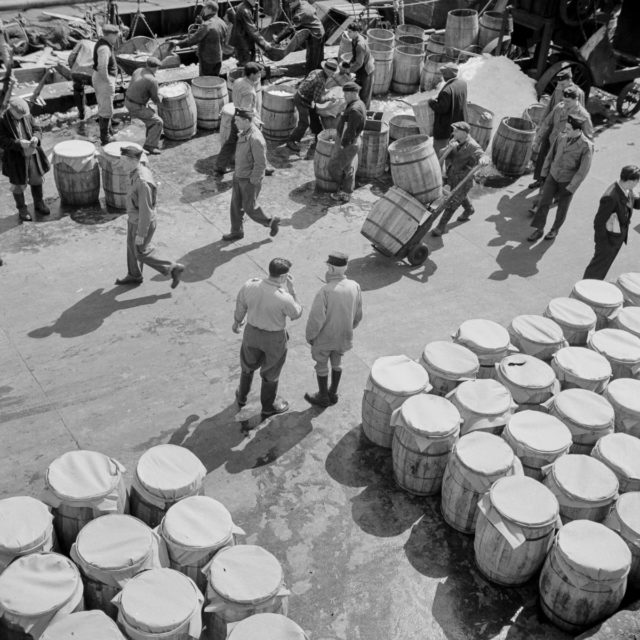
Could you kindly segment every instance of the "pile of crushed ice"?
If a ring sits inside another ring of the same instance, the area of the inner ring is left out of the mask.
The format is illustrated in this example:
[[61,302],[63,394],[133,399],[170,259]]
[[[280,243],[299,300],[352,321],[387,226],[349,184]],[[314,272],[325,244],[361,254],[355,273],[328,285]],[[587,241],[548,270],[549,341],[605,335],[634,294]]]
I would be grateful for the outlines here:
[[181,82],[164,85],[160,87],[159,92],[162,97],[168,98],[173,97],[177,97],[181,96],[185,94],[186,90],[185,84]]

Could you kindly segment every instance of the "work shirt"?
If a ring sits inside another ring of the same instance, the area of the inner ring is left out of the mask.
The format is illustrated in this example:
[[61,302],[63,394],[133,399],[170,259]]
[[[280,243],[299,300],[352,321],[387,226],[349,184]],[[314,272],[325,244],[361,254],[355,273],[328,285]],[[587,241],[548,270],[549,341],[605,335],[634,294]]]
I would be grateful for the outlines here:
[[375,70],[375,62],[368,45],[362,34],[358,34],[356,38],[352,40],[352,57],[350,69],[351,72],[355,73],[362,69],[365,74],[372,74]]
[[545,117],[562,101],[564,97],[563,95],[564,89],[571,86],[576,89],[578,96],[578,102],[583,106],[585,106],[585,97],[584,92],[581,88],[574,84],[572,80],[565,80],[558,82],[550,99],[546,106],[546,109],[543,115]]
[[321,102],[326,90],[326,83],[328,78],[323,69],[319,69],[310,72],[302,81],[298,87],[297,92],[303,104],[309,108],[315,103]]
[[583,132],[589,140],[593,138],[593,128],[591,118],[588,112],[579,102],[575,102],[570,108],[564,100],[554,107],[540,125],[537,136],[537,144],[547,136],[551,145],[559,135],[564,132],[569,115],[580,116],[584,117],[586,120],[583,126]]
[[304,29],[308,29],[312,37],[317,38],[323,38],[325,33],[322,23],[317,16],[315,8],[310,4],[304,0],[301,0],[300,4],[293,13],[292,20],[294,27],[299,30]]
[[259,184],[265,175],[266,163],[266,143],[264,137],[254,124],[245,132],[239,132],[235,155],[235,168],[234,177],[241,179],[249,179],[253,185]]
[[636,197],[632,190],[625,191],[618,182],[614,182],[604,193],[600,200],[598,211],[594,220],[594,229],[596,238],[606,239],[608,233],[624,236],[622,241],[627,242],[628,230],[632,215],[633,209],[640,209],[640,197]]
[[112,45],[106,40],[101,38],[96,43],[93,54],[93,70],[96,71],[106,73],[107,75],[115,77],[117,73],[117,68]]
[[126,92],[126,98],[132,102],[139,105],[147,105],[148,100],[152,100],[156,103],[160,102],[158,95],[158,82],[153,72],[146,68],[137,68],[133,73],[130,84]]
[[550,176],[559,183],[568,183],[566,189],[573,194],[585,178],[590,168],[593,152],[593,144],[582,134],[575,138],[568,138],[565,134],[561,134],[555,141],[546,158],[542,172],[543,177]]
[[81,73],[91,75],[93,71],[93,55],[96,42],[83,39],[76,44],[68,59],[68,64],[72,73]]
[[202,23],[194,33],[180,40],[181,44],[188,46],[198,44],[198,59],[209,64],[215,64],[222,61],[223,57],[222,47],[226,40],[228,32],[228,28],[225,22],[219,16],[214,16]]
[[267,45],[266,40],[261,36],[254,20],[254,10],[248,2],[242,2],[235,10],[234,26],[233,27],[230,40],[231,45],[238,48],[250,48],[254,43],[259,45],[265,49]]
[[306,326],[306,340],[316,348],[334,350],[343,353],[352,348],[353,332],[362,319],[362,299],[360,286],[355,281],[347,279],[345,275],[335,274],[327,277],[327,282],[316,295],[312,304]]
[[364,104],[360,99],[359,98],[347,105],[337,124],[337,132],[341,139],[341,146],[346,147],[356,143],[364,128],[366,120],[366,108]]
[[472,168],[476,166],[483,155],[483,151],[479,144],[469,135],[467,139],[454,149],[446,158],[447,169],[446,174],[449,183],[455,182],[456,184],[466,176]]
[[286,319],[297,320],[302,314],[302,306],[298,304],[284,286],[267,278],[251,278],[242,287],[237,295],[234,321],[240,325],[246,316],[248,324],[265,331],[283,331],[286,327]]
[[[251,112],[258,117],[260,116],[260,103],[256,86],[245,76],[235,80],[232,86],[233,102],[235,108]],[[260,81],[258,81],[258,87],[261,91]]]
[[130,187],[127,197],[127,205],[128,221],[130,224],[137,225],[137,230],[136,235],[140,237],[146,237],[150,225],[156,218],[157,186],[153,175],[150,169],[140,163],[137,170],[132,173]]

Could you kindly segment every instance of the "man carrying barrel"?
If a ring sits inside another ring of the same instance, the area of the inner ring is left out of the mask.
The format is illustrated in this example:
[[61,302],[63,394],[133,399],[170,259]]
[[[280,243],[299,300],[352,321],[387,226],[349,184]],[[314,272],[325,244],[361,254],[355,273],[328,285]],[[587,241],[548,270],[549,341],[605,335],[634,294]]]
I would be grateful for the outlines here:
[[256,54],[256,44],[267,52],[273,51],[274,47],[268,43],[260,33],[254,19],[254,10],[257,0],[243,0],[240,5],[235,8],[234,17],[234,24],[231,35],[230,43],[234,48],[238,66],[243,66],[247,63],[255,60]]
[[117,26],[110,24],[106,24],[102,26],[103,35],[96,43],[93,54],[93,64],[92,85],[94,89],[97,102],[101,144],[105,145],[112,141],[111,119],[113,114],[113,98],[115,94],[115,87],[117,68],[113,49],[119,36],[119,30]]
[[349,71],[355,74],[355,81],[360,87],[360,91],[359,95],[360,99],[365,105],[365,109],[369,108],[372,95],[375,67],[375,61],[367,42],[362,34],[360,25],[356,23],[351,23],[348,27],[346,32],[351,41],[351,55]]
[[163,121],[156,111],[148,104],[151,100],[157,105],[163,100],[158,91],[158,82],[155,75],[162,62],[158,58],[151,56],[146,61],[145,66],[134,71],[125,96],[125,106],[129,112],[132,119],[138,117],[146,126],[146,138],[143,148],[147,153],[156,155],[160,153],[159,145],[163,129]]
[[437,153],[446,145],[452,132],[452,123],[467,121],[467,83],[458,77],[458,67],[454,64],[446,64],[440,70],[445,83],[436,98],[429,100],[429,105],[435,113],[433,131],[434,147]]

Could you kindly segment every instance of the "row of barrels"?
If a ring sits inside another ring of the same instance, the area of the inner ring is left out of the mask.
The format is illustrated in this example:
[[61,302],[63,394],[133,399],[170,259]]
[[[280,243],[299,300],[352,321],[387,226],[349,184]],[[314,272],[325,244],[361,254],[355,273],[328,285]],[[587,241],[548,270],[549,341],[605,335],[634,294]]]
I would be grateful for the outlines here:
[[640,589],[640,403],[640,273],[623,274],[615,284],[586,280],[576,283],[570,297],[551,300],[543,315],[524,315],[514,318],[507,329],[489,320],[466,320],[454,334],[452,342],[438,341],[427,344],[417,362],[405,356],[386,356],[374,361],[362,398],[362,426],[365,436],[374,443],[391,450],[393,473],[398,485],[416,496],[440,495],[442,517],[454,530],[473,535],[476,564],[487,579],[501,585],[521,585],[538,574],[542,611],[556,625],[574,634],[611,614],[619,607],[628,584]]
[[0,636],[9,640],[67,640],[85,636],[80,632],[93,624],[92,640],[130,639],[197,640],[203,632],[209,640],[249,640],[258,634],[267,640],[306,639],[302,630],[287,617],[288,595],[281,563],[263,547],[237,543],[244,534],[222,503],[202,494],[206,469],[195,455],[179,445],[160,445],[147,450],[138,461],[130,490],[125,486],[123,465],[101,453],[83,450],[67,452],[52,462],[45,473],[45,488],[39,500],[26,495],[0,500]]

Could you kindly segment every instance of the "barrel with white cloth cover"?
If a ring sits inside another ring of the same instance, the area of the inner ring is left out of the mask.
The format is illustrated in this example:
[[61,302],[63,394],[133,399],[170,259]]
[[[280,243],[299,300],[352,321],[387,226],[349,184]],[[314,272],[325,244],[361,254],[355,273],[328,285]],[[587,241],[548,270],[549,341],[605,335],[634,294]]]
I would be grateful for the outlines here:
[[102,154],[99,158],[100,165],[102,170],[102,179],[106,205],[121,210],[127,208],[127,197],[131,183],[130,172],[127,165],[123,162],[121,155],[121,150],[123,146],[132,146],[142,151],[142,147],[136,143],[128,141],[115,141],[102,146]]
[[443,478],[441,508],[444,519],[453,528],[464,533],[474,533],[478,512],[477,505],[480,498],[498,478],[514,475],[523,475],[521,464],[509,446],[499,437],[489,433],[473,432],[460,438],[452,450]]
[[559,350],[554,354],[551,364],[562,389],[581,388],[601,394],[606,388],[612,375],[612,369],[608,360],[599,353],[585,347],[575,346],[569,346]]
[[572,346],[583,346],[587,344],[588,337],[595,328],[597,322],[597,318],[593,309],[588,305],[580,300],[574,298],[560,297],[551,300],[545,310],[543,315],[553,320],[560,326],[567,341]]
[[392,454],[394,477],[402,488],[415,495],[433,495],[440,492],[444,472],[452,448],[459,436],[461,419],[458,411],[447,399],[431,394],[419,394],[409,398],[392,414],[391,425],[394,430],[392,445]]
[[253,545],[238,545],[221,550],[215,555],[205,569],[208,579],[205,612],[211,614],[209,629],[211,640],[226,640],[230,623],[238,622],[258,613],[274,613],[287,614],[289,591],[285,588],[282,568],[277,558],[261,547]]
[[303,630],[293,621],[282,614],[272,613],[263,613],[253,615],[237,623],[233,628],[228,636],[228,640],[255,640],[259,638],[261,640],[308,640],[308,637]]
[[605,328],[623,306],[623,294],[615,285],[601,280],[588,279],[584,279],[575,284],[571,293],[571,297],[582,301],[592,308],[596,315],[597,319],[596,328],[597,330]]
[[16,558],[33,553],[54,550],[55,541],[53,525],[53,517],[48,507],[42,502],[30,496],[16,496],[0,500],[0,573]]
[[429,375],[429,380],[433,388],[433,392],[444,396],[465,380],[475,379],[479,368],[479,359],[470,349],[455,343],[444,341],[435,341],[427,344],[423,350],[420,362]]
[[628,433],[640,438],[640,380],[628,378],[621,378],[611,382],[605,391],[604,396],[611,404],[614,409],[615,417],[615,432],[621,432]]
[[521,352],[549,362],[555,352],[568,344],[565,338],[561,327],[551,319],[537,315],[519,315],[514,318],[509,327],[511,342]]
[[610,362],[612,369],[612,378],[633,378],[640,372],[640,338],[624,330],[609,328],[594,332],[589,339],[589,347],[600,353]]
[[567,426],[554,416],[537,411],[525,410],[512,415],[502,434],[503,439],[509,444],[522,463],[524,474],[536,480],[542,480],[543,476],[542,468],[569,452],[572,442],[572,436]]
[[629,272],[620,275],[616,280],[616,284],[623,294],[624,304],[631,306],[640,306],[640,272]]
[[71,560],[59,554],[43,552],[20,557],[10,564],[0,576],[0,637],[4,640],[34,640],[39,638],[47,626],[69,614],[83,609],[83,587],[79,572]]
[[519,405],[538,405],[550,399],[559,391],[559,384],[552,368],[540,359],[526,354],[513,354],[502,359],[496,367],[497,379],[510,391],[514,401]]
[[601,524],[580,519],[563,526],[558,533],[543,566],[539,581],[541,607],[545,615],[553,624],[574,635],[614,613],[618,608],[624,596],[631,563],[631,554],[625,543],[617,534]]
[[380,357],[374,362],[367,380],[362,401],[362,425],[363,431],[367,438],[374,443],[386,448],[391,448],[393,436],[393,428],[390,423],[392,413],[409,397],[431,389],[427,372],[422,366],[404,355]]
[[521,476],[499,478],[477,504],[479,510],[475,533],[474,544],[475,558],[479,569],[488,579],[499,584],[511,586],[525,583],[539,570],[552,543],[559,512],[559,507],[556,497],[543,485],[532,478]]
[[52,159],[54,178],[61,200],[65,204],[79,206],[88,205],[98,202],[100,190],[100,173],[96,149],[93,143],[85,140],[68,140],[56,144],[53,149]]
[[571,431],[573,443],[571,449],[571,453],[589,454],[597,441],[602,437],[614,431],[614,409],[606,398],[594,392],[583,389],[568,389],[561,392],[554,397],[548,412],[563,422]]
[[224,505],[209,496],[191,496],[179,501],[168,510],[159,528],[159,532],[165,542],[170,560],[170,567],[190,577],[203,593],[206,589],[207,581],[202,569],[219,550],[235,544],[235,535],[244,535],[244,531],[233,523],[231,515]]
[[610,324],[611,328],[615,328],[626,331],[637,337],[640,337],[640,306],[627,306],[622,308],[617,316]]
[[62,550],[68,553],[80,530],[93,519],[109,513],[124,513],[127,507],[127,492],[124,477],[124,467],[117,461],[99,452],[83,450],[78,450],[65,453],[52,462],[47,469],[44,482],[45,488],[40,497],[44,502],[52,507],[56,535]]
[[453,336],[453,341],[467,347],[478,356],[480,366],[477,376],[479,378],[496,378],[494,365],[509,353],[510,345],[510,338],[507,330],[494,321],[482,319],[471,319],[462,323]]
[[191,579],[179,572],[165,567],[142,572],[127,582],[120,593],[113,600],[118,609],[118,623],[129,639],[136,640],[199,640],[202,632],[202,607],[204,600],[203,596]]
[[544,470],[545,476],[544,483],[556,496],[560,505],[560,513],[563,523],[583,519],[599,522],[604,521],[618,496],[618,481],[614,473],[603,463],[589,456],[581,454],[570,454],[559,457],[550,467]]
[[80,532],[69,554],[80,570],[83,578],[85,599],[88,608],[101,610],[115,620],[117,616],[117,609],[111,602],[127,581],[143,571],[169,565],[165,553],[161,554],[159,548],[159,537],[145,523],[129,515],[117,514],[109,514],[89,522]]
[[591,455],[605,464],[612,470],[618,479],[620,493],[640,491],[640,439],[625,433],[611,433],[599,439],[592,451]]
[[81,611],[67,615],[49,626],[40,638],[42,640],[126,640],[115,623],[104,612],[97,610]]
[[458,410],[462,419],[461,436],[474,431],[480,431],[500,435],[517,407],[508,389],[498,381],[491,379],[483,379],[479,380],[469,380],[462,383],[451,392],[447,397]]
[[203,494],[203,482],[206,475],[206,468],[194,454],[186,448],[169,444],[164,444],[153,447],[145,452],[138,461],[131,488],[131,514],[139,518],[151,527],[156,527],[161,521],[167,511],[173,504],[186,497]]
[[611,529],[617,532],[627,545],[632,555],[631,569],[628,578],[629,586],[636,589],[640,588],[640,492],[629,492],[620,496],[604,524]]

